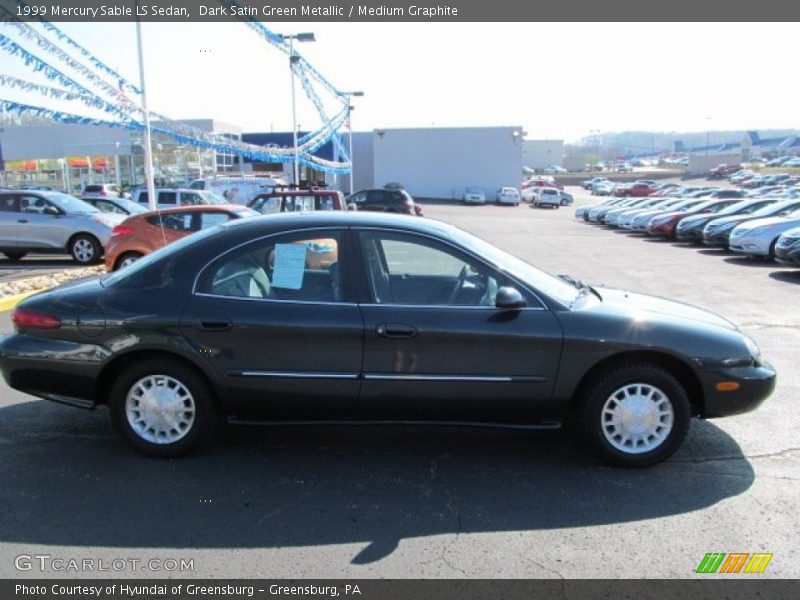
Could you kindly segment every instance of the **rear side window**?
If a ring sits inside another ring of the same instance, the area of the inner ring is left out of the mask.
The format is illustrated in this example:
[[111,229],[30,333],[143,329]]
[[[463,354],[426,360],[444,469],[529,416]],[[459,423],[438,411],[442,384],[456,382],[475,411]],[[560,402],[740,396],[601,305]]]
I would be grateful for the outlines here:
[[220,258],[209,266],[198,282],[197,292],[226,297],[297,301],[336,302],[342,300],[342,275],[339,266],[339,255],[341,236],[339,231],[314,231],[293,233],[262,240]]
[[204,200],[201,195],[194,193],[182,193],[180,198],[181,202],[181,205],[196,205],[205,204]]
[[177,201],[177,192],[158,192],[158,203],[160,204],[175,205]]
[[7,196],[0,196],[0,212],[19,212],[18,204],[16,196]]
[[192,213],[175,213],[171,214],[160,214],[147,217],[147,221],[154,226],[172,230],[186,232],[195,231],[196,227],[193,226],[194,216]]
[[197,181],[193,181],[190,185],[190,189],[199,190],[204,190],[205,188],[205,182],[201,180]]

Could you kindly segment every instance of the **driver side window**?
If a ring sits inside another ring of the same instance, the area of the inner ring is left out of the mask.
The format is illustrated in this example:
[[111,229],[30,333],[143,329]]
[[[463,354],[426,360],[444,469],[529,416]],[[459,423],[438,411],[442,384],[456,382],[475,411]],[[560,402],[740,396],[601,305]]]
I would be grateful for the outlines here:
[[375,302],[381,304],[421,305],[430,306],[494,306],[498,288],[504,284],[502,276],[484,265],[445,245],[425,237],[385,232],[362,232],[360,236],[368,284]]

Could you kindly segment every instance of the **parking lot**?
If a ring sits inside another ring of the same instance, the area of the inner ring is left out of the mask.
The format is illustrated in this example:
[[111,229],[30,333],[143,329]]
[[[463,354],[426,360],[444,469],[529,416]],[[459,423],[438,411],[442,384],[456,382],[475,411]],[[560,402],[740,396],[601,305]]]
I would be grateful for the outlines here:
[[[706,552],[770,552],[775,555],[763,577],[798,577],[800,472],[800,418],[794,406],[800,396],[800,310],[800,270],[734,256],[723,251],[664,241],[587,224],[572,217],[574,206],[557,209],[426,204],[425,216],[456,224],[549,271],[608,286],[625,288],[699,305],[730,318],[759,344],[765,357],[775,365],[779,378],[776,393],[754,413],[714,421],[694,422],[684,447],[668,462],[647,470],[619,470],[601,465],[559,432],[515,432],[478,429],[382,428],[227,428],[207,447],[181,460],[154,460],[137,457],[112,430],[106,411],[86,412],[23,396],[0,382],[0,507],[0,577],[63,576],[64,572],[14,569],[16,555],[37,553],[70,559],[191,559],[192,572],[83,572],[82,576],[307,577],[515,577],[690,577]],[[596,201],[581,190],[572,188],[578,206]],[[9,314],[0,314],[0,333],[10,332]]]

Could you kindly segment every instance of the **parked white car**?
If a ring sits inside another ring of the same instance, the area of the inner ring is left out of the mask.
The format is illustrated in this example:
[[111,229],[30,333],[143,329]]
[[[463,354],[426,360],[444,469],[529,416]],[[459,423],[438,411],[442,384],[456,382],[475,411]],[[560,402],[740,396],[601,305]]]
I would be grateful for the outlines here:
[[486,196],[484,190],[480,188],[474,187],[469,187],[465,189],[463,196],[463,202],[469,204],[485,204],[486,200]]
[[[186,189],[158,188],[155,190],[157,200],[156,204],[158,209],[176,208],[181,206],[200,205],[209,205],[226,204],[227,202],[216,194],[206,191]],[[133,201],[148,207],[148,193],[146,189],[137,189],[134,194]]]
[[539,187],[533,199],[532,206],[537,207],[544,207],[546,206],[558,208],[561,206],[561,193],[557,188]]
[[496,203],[501,204],[506,204],[516,206],[518,206],[520,202],[520,193],[515,187],[504,187],[497,191],[496,198]]
[[556,165],[549,165],[543,169],[543,172],[549,174],[560,174],[567,173],[567,169]]
[[287,182],[282,178],[246,176],[212,176],[190,182],[189,188],[193,190],[203,190],[212,192],[232,204],[247,205],[252,199],[261,194],[273,192],[277,186],[286,186]]
[[781,234],[800,225],[800,209],[784,217],[772,217],[746,222],[734,228],[729,236],[729,250],[742,254],[774,258],[777,241]]

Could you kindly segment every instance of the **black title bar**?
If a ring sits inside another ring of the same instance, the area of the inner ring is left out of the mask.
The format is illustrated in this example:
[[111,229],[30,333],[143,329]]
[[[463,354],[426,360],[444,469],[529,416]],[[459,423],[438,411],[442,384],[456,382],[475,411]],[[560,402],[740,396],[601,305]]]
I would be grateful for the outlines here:
[[800,21],[800,3],[783,0],[761,0],[757,3],[731,2],[727,0],[604,0],[562,0],[554,2],[546,0],[423,0],[419,2],[388,0],[379,3],[327,1],[311,2],[283,0],[238,0],[234,3],[222,0],[0,0],[0,5],[5,9],[0,18],[8,19],[10,15],[21,20],[35,21],[41,18],[51,21],[105,22],[144,21],[175,22],[217,22],[246,19],[277,22],[510,22],[531,21],[540,22],[681,21],[685,22],[708,21]]

